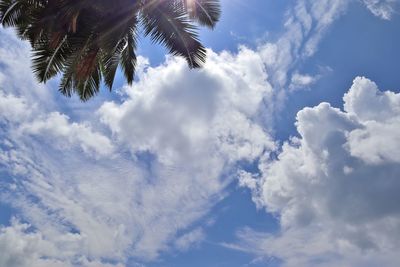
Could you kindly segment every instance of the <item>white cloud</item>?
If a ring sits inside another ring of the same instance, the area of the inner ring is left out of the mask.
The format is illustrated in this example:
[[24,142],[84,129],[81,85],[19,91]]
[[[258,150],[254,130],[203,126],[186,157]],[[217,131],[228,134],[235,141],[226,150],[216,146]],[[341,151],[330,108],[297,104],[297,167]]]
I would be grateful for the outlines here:
[[60,145],[64,146],[77,145],[81,147],[83,151],[101,156],[110,156],[113,150],[113,147],[110,140],[100,133],[93,132],[90,125],[75,123],[70,123],[68,117],[58,112],[51,112],[47,114],[36,105],[30,105],[29,100],[23,97],[17,97],[11,94],[7,94],[0,89],[0,120],[7,124],[8,130],[12,131],[13,135],[26,135],[45,136],[42,142],[51,142],[55,139],[61,139],[64,141]]
[[305,88],[310,88],[319,78],[319,76],[313,76],[306,74],[302,74],[295,72],[297,73],[294,73],[291,79],[290,89],[293,90],[297,90]]
[[399,4],[398,0],[363,0],[363,1],[366,6],[374,15],[386,20],[390,20],[392,18],[393,14],[398,13]]
[[127,143],[133,151],[149,151],[157,154],[163,163],[180,165],[195,164],[199,166],[213,165],[209,160],[221,159],[228,163],[243,159],[253,159],[262,153],[263,149],[273,147],[273,143],[260,126],[251,120],[256,114],[263,98],[271,94],[271,88],[267,82],[263,64],[258,54],[243,47],[237,56],[232,55],[226,52],[218,55],[210,51],[208,61],[204,69],[197,72],[193,72],[187,69],[184,61],[171,59],[163,66],[154,68],[149,66],[146,72],[140,76],[139,81],[131,88],[125,88],[128,98],[122,105],[111,102],[106,103],[100,108],[99,113],[103,122],[109,127],[120,142]]
[[274,43],[270,43],[262,44],[259,48],[260,54],[266,64],[268,72],[271,77],[271,82],[275,89],[286,88],[291,80],[290,74],[292,70],[296,70],[297,64],[306,58],[310,57],[317,51],[319,43],[322,37],[333,23],[336,20],[344,13],[349,3],[347,0],[329,0],[315,1],[299,0],[292,6],[287,15],[287,19],[285,22],[285,33]]
[[[398,256],[397,250],[379,251],[370,250],[367,252],[363,252],[343,242],[338,243],[332,241],[332,237],[324,230],[317,227],[302,229],[297,228],[288,230],[282,235],[274,235],[257,232],[247,228],[237,232],[237,235],[240,240],[239,244],[220,244],[224,247],[256,255],[255,262],[269,264],[273,264],[280,263],[280,266],[291,267],[334,267],[338,266],[345,267],[374,267],[378,266],[393,267],[398,266]],[[285,262],[281,263],[282,259]]]
[[[278,235],[263,236],[259,233],[248,232],[239,234],[243,242],[240,247],[256,247],[256,252],[281,258],[286,262],[286,266],[362,266],[372,259],[368,266],[397,266],[399,263],[394,256],[400,244],[400,210],[397,204],[400,200],[398,192],[400,188],[399,175],[400,171],[399,156],[400,95],[390,92],[380,92],[374,82],[358,76],[344,99],[344,112],[332,107],[326,103],[322,103],[316,107],[304,109],[297,114],[297,127],[300,137],[284,144],[281,152],[276,160],[267,160],[259,166],[263,176],[258,181],[259,188],[251,184],[257,203],[278,216],[282,227],[282,232]],[[243,184],[249,184],[248,177]],[[256,244],[263,239],[260,246]]]
[[96,156],[111,156],[113,150],[113,146],[110,140],[105,136],[99,133],[94,132],[88,124],[69,122],[70,119],[65,115],[57,112],[53,112],[44,117],[46,118],[35,119],[28,123],[26,121],[19,130],[19,134],[28,134],[40,136],[46,136],[46,139],[51,139],[52,136],[55,139],[62,139],[65,141],[60,145],[65,146],[77,144],[81,147],[84,152],[92,153]]
[[178,249],[182,251],[186,251],[187,250],[195,245],[197,245],[201,242],[202,242],[205,237],[205,234],[203,229],[199,228],[187,233],[180,237],[175,241],[175,245]]
[[355,116],[361,121],[385,121],[390,120],[400,114],[400,95],[394,93],[389,91],[383,92],[379,91],[376,84],[365,78],[357,78],[351,89],[344,97],[344,108],[346,112],[353,116]]
[[[266,150],[272,150],[275,144],[261,126],[253,119],[263,99],[273,92],[266,80],[266,75],[262,60],[257,53],[243,47],[238,55],[228,53],[216,54],[210,51],[207,66],[201,71],[189,71],[184,60],[169,59],[164,65],[156,67],[147,66],[140,74],[140,80],[131,88],[125,88],[126,98],[121,104],[112,102],[106,103],[88,120],[71,119],[60,112],[36,104],[36,98],[2,91],[0,103],[0,124],[4,130],[0,134],[2,140],[0,162],[0,169],[12,177],[1,180],[2,189],[1,198],[21,211],[21,216],[32,225],[35,235],[49,242],[57,253],[49,255],[37,247],[32,249],[37,256],[68,263],[77,258],[95,261],[112,260],[122,264],[130,257],[140,260],[154,260],[160,253],[173,249],[184,250],[201,240],[200,231],[184,233],[195,222],[205,216],[212,206],[224,196],[224,188],[234,177],[223,177],[240,160],[254,161]],[[77,265],[85,266],[83,261]]]
[[377,164],[388,162],[400,163],[400,127],[400,94],[396,94],[390,91],[384,92],[379,91],[376,84],[366,79],[358,78],[349,93],[345,95],[345,110],[350,114],[356,117],[363,122],[363,128],[351,132],[348,138],[349,140],[348,145],[351,155],[363,159],[366,163]]
[[89,267],[93,266],[100,267],[122,267],[121,263],[117,265],[104,263],[97,261],[93,261],[83,258],[79,258],[72,261],[65,259],[61,253],[54,247],[52,243],[45,239],[41,233],[29,231],[30,225],[21,223],[15,219],[13,219],[12,224],[7,227],[0,227],[0,267],[69,267],[76,266]]
[[44,102],[47,106],[51,106],[54,104],[52,95],[48,93],[50,89],[38,83],[32,73],[30,66],[30,48],[28,42],[21,42],[16,35],[13,30],[0,28],[1,32],[0,45],[0,55],[1,63],[0,67],[1,71],[0,78],[0,89],[8,93],[12,93],[18,96],[24,95],[26,97],[34,98],[37,102]]

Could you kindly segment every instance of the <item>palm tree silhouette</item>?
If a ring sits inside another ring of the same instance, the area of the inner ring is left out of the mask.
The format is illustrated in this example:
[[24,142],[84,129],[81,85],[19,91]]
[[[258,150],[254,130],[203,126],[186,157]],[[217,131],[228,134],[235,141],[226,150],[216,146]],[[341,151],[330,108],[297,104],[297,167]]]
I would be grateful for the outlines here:
[[220,5],[219,0],[0,0],[0,16],[1,24],[5,27],[15,27],[20,38],[29,41],[33,51],[32,55],[33,71],[40,82],[45,82],[58,74],[62,76],[59,88],[60,92],[67,96],[77,93],[81,100],[85,101],[98,93],[102,80],[111,91],[118,66],[120,66],[128,83],[132,83],[134,76],[137,59],[135,54],[137,41],[141,28],[144,35],[149,36],[153,42],[163,44],[171,54],[181,56],[185,58],[190,68],[199,68],[206,60],[206,50],[199,40],[197,32],[198,25],[214,28],[220,17]]

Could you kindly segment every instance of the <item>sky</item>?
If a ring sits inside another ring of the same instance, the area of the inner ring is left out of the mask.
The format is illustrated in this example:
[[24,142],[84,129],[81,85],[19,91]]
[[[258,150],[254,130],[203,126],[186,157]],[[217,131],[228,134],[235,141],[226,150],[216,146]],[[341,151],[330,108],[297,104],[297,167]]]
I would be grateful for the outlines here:
[[165,49],[142,37],[138,47],[139,61],[136,81],[129,87],[119,73],[113,93],[104,88],[95,99],[83,104],[77,97],[66,98],[57,92],[57,77],[44,85],[37,82],[31,72],[29,44],[19,40],[11,29],[0,29],[0,267],[171,267],[175,266],[312,267],[396,267],[400,265],[400,175],[400,76],[398,72],[400,59],[400,2],[396,0],[221,0],[222,18],[213,31],[202,29],[199,36],[208,49],[206,66],[198,70],[189,70],[184,60],[166,55]]

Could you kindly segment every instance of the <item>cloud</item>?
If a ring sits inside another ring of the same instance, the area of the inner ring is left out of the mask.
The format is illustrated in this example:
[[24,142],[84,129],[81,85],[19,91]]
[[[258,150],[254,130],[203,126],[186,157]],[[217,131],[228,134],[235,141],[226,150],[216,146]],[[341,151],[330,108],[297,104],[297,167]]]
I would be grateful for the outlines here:
[[251,159],[260,155],[265,148],[272,148],[274,144],[259,125],[251,121],[256,114],[263,98],[271,94],[272,90],[266,80],[266,74],[261,60],[257,53],[243,47],[236,56],[226,52],[218,55],[210,51],[208,61],[204,69],[197,72],[193,72],[187,69],[183,60],[171,59],[163,66],[156,68],[148,66],[146,72],[139,76],[139,82],[132,87],[126,87],[125,91],[128,97],[122,104],[107,102],[99,110],[100,118],[111,130],[119,141],[128,144],[133,151],[149,151],[158,155],[160,161],[166,164],[175,164],[181,166],[190,164],[209,165],[209,159],[215,157],[228,162],[234,162],[240,159]]
[[296,90],[306,88],[310,88],[319,78],[319,76],[313,76],[306,74],[294,73],[291,79],[290,89],[292,90]]
[[[398,262],[394,256],[399,245],[400,229],[400,210],[398,206],[400,184],[398,175],[400,171],[399,152],[400,94],[379,91],[376,84],[366,78],[358,77],[344,98],[344,111],[332,107],[327,103],[323,103],[313,108],[306,108],[298,113],[296,126],[300,136],[284,144],[276,160],[266,159],[260,166],[261,178],[242,175],[245,179],[242,184],[251,186],[258,205],[277,215],[281,221],[282,232],[278,235],[265,235],[250,231],[239,233],[245,247],[256,247],[255,251],[283,259],[287,266],[363,266],[370,259],[374,258],[373,262],[380,262],[379,266],[397,266]],[[262,240],[261,245],[257,246],[258,240]],[[370,263],[366,266],[376,266]]]
[[[266,151],[274,149],[274,143],[265,130],[254,120],[263,99],[272,93],[261,58],[256,52],[243,47],[236,56],[227,52],[216,54],[210,51],[207,66],[201,71],[189,71],[184,61],[172,58],[159,67],[144,66],[137,83],[124,89],[124,100],[120,102],[106,102],[100,109],[86,111],[95,114],[87,118],[69,117],[51,106],[44,105],[34,96],[10,89],[1,91],[0,106],[1,143],[0,148],[0,172],[7,174],[0,179],[1,200],[19,210],[21,219],[30,223],[31,232],[12,226],[4,231],[17,231],[19,239],[31,239],[44,240],[57,252],[50,254],[36,245],[32,247],[32,256],[26,257],[33,260],[45,258],[58,264],[85,266],[99,262],[113,262],[124,264],[129,257],[139,261],[155,260],[160,253],[172,250],[185,250],[202,239],[199,232],[190,232],[191,225],[205,216],[214,204],[225,196],[224,188],[235,178],[225,174],[236,168],[238,161],[254,161]],[[11,82],[3,80],[2,88]],[[5,60],[5,65],[12,66],[11,62]],[[20,71],[10,67],[9,71]],[[20,254],[28,253],[23,249]]]
[[[299,0],[291,7],[287,14],[287,18],[284,25],[286,30],[275,43],[270,42],[260,45],[259,50],[262,57],[266,64],[268,72],[271,77],[271,82],[275,89],[285,88],[291,80],[291,72],[298,67],[298,63],[315,54],[318,48],[318,45],[321,39],[333,23],[346,11],[349,1],[343,0],[331,0],[315,1]],[[295,77],[298,72],[294,71]]]
[[320,266],[325,267],[333,267],[337,266],[350,267],[373,267],[378,266],[393,267],[398,266],[398,261],[397,250],[379,251],[370,250],[367,252],[361,252],[353,247],[349,246],[345,243],[338,244],[332,241],[332,237],[325,231],[317,227],[305,229],[296,228],[287,230],[284,235],[273,235],[259,232],[246,228],[238,231],[237,236],[241,241],[236,244],[220,244],[224,247],[252,254],[256,256],[255,262],[267,265],[274,265],[289,267],[301,266],[314,267]]
[[370,164],[379,164],[387,162],[400,163],[400,130],[398,126],[400,123],[400,95],[389,91],[383,92],[379,91],[376,84],[366,79],[357,79],[350,92],[344,96],[345,104],[345,109],[349,114],[357,117],[357,119],[363,121],[363,127],[352,132],[349,134],[348,148],[352,156],[359,158]]
[[175,246],[181,251],[185,251],[191,248],[195,245],[198,245],[205,237],[205,233],[203,229],[199,228],[187,233],[180,237],[175,241]]
[[6,93],[12,93],[18,96],[24,95],[26,97],[34,99],[38,102],[45,102],[49,107],[54,104],[52,95],[48,93],[50,89],[43,85],[38,83],[32,73],[30,66],[30,48],[28,42],[21,42],[12,29],[3,29],[1,26],[0,51],[0,56],[1,60],[0,69],[0,88]]
[[111,156],[113,148],[110,139],[99,133],[93,132],[90,125],[69,122],[69,117],[58,112],[53,112],[46,114],[36,105],[29,105],[27,99],[22,97],[16,97],[15,95],[7,94],[0,90],[0,119],[5,122],[9,128],[8,130],[12,130],[14,135],[26,135],[45,136],[43,142],[51,142],[52,140],[63,139],[62,147],[76,144],[81,147],[84,152],[91,153],[100,156]]
[[363,0],[364,3],[369,10],[376,16],[386,20],[390,20],[394,14],[399,12],[398,11],[399,5],[397,0]]
[[43,235],[39,233],[30,231],[30,225],[22,223],[13,218],[11,225],[7,227],[0,227],[0,266],[15,267],[70,267],[78,265],[85,267],[89,267],[93,266],[100,267],[122,267],[122,265],[118,264],[117,265],[104,263],[97,261],[93,261],[83,258],[74,259],[74,261],[66,260],[60,252],[54,247],[52,243],[45,239]]

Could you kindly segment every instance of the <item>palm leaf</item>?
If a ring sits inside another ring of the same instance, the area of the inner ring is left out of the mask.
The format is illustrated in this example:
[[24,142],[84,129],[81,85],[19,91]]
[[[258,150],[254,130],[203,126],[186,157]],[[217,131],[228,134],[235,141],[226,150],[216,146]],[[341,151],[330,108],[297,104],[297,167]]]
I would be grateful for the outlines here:
[[213,28],[219,19],[220,15],[220,9],[219,0],[78,0],[0,0],[0,22],[5,27],[15,27],[20,38],[29,41],[32,47],[32,68],[39,81],[44,82],[59,74],[62,76],[59,88],[60,92],[67,96],[77,93],[81,99],[85,101],[97,94],[103,79],[106,86],[112,89],[116,73],[120,66],[126,80],[129,84],[133,82],[137,60],[136,55],[136,46],[138,38],[138,29],[141,24],[144,30],[144,34],[150,36],[153,42],[160,43],[167,47],[171,54],[184,57],[190,68],[200,67],[206,60],[206,51],[198,38],[196,24]]
[[170,4],[162,2],[156,5],[148,5],[143,10],[142,20],[145,30],[145,34],[151,37],[152,41],[163,44],[168,48],[171,54],[181,56],[185,58],[191,68],[198,68],[205,62],[206,54],[206,50],[199,41],[196,32],[196,27],[192,24],[184,11],[178,9],[174,9]]

